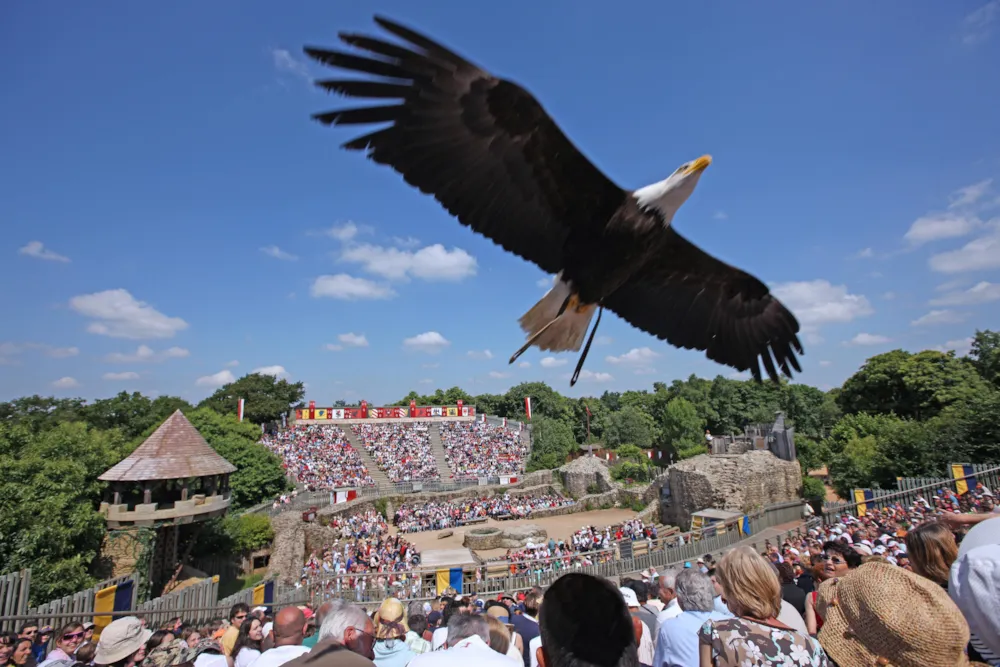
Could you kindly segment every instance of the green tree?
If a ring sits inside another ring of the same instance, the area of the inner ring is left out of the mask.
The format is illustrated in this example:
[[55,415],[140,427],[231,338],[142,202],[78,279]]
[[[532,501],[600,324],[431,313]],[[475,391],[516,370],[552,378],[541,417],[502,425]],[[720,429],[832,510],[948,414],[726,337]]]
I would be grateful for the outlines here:
[[288,484],[281,459],[258,442],[260,428],[248,422],[239,423],[233,415],[221,415],[209,409],[197,409],[186,416],[213,448],[238,469],[229,479],[234,508],[247,507],[272,499],[286,489]]
[[829,467],[831,481],[838,495],[843,498],[850,498],[852,489],[857,488],[867,488],[873,486],[876,480],[876,468],[880,462],[880,456],[878,444],[874,436],[853,437],[846,442],[842,451],[834,456]]
[[23,397],[7,402],[0,403],[0,421],[12,424],[22,425],[35,433],[45,429],[54,428],[60,424],[83,420],[82,416],[85,409],[85,401],[79,398],[71,399],[60,399],[36,395],[28,397]]
[[134,438],[151,431],[176,410],[188,411],[194,408],[187,402],[177,397],[162,396],[152,400],[138,392],[128,393],[123,391],[111,399],[100,399],[82,409],[82,413],[88,423],[101,430],[117,428],[128,438]]
[[673,399],[665,406],[664,413],[661,418],[662,430],[661,439],[665,452],[670,451],[676,452],[679,458],[687,458],[705,451],[704,426],[704,420],[698,413],[694,405],[685,399],[679,397]]
[[199,408],[207,407],[222,415],[237,414],[239,398],[245,399],[245,419],[257,424],[280,421],[281,415],[288,412],[294,407],[301,405],[305,390],[302,382],[290,383],[286,380],[259,373],[251,373],[221,387],[199,404]]
[[806,476],[803,479],[803,497],[807,499],[825,499],[826,495],[826,488],[821,480],[814,477]]
[[533,438],[532,451],[527,466],[529,472],[537,470],[556,468],[564,464],[567,456],[578,446],[571,429],[567,424],[561,421],[542,416],[533,419],[532,434]]
[[39,424],[0,424],[0,467],[5,472],[0,480],[0,573],[28,567],[32,569],[31,604],[36,605],[75,592],[93,584],[97,567],[97,558],[106,529],[106,521],[97,510],[105,485],[96,478],[123,457],[127,448],[120,432],[95,430],[80,421],[39,428]]
[[656,426],[654,419],[642,409],[633,405],[628,405],[615,412],[607,412],[602,417],[602,428],[604,445],[611,448],[616,448],[626,444],[631,444],[641,448],[648,448],[652,445]]
[[1000,333],[989,330],[981,331],[977,330],[973,338],[971,353],[972,363],[982,378],[993,385],[996,389],[1000,390]]
[[246,513],[239,515],[229,515],[223,521],[223,529],[230,541],[232,550],[239,552],[252,552],[268,546],[274,540],[274,532],[270,518],[266,514]]

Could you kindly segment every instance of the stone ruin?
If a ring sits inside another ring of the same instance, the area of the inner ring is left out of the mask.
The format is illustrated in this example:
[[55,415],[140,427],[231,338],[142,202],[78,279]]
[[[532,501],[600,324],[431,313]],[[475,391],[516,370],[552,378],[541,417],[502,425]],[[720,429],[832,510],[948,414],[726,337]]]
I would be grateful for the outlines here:
[[592,493],[604,493],[612,491],[615,487],[611,480],[609,468],[605,462],[593,456],[582,456],[559,468],[557,472],[561,477],[563,485],[570,496],[577,499]]
[[472,550],[485,550],[503,548],[507,549],[524,547],[529,543],[537,544],[546,541],[548,537],[546,530],[538,525],[528,524],[504,528],[489,526],[465,529],[463,545]]
[[692,513],[711,508],[746,513],[770,504],[793,501],[799,498],[802,485],[802,475],[798,462],[778,459],[771,452],[754,450],[737,455],[700,455],[671,466],[669,474],[669,494],[664,494],[661,506],[662,521],[684,527],[689,527]]

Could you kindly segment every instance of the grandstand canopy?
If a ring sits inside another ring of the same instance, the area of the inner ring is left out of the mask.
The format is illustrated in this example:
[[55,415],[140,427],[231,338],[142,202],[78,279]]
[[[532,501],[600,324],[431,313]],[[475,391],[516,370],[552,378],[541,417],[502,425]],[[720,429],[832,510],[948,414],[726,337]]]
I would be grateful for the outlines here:
[[102,474],[98,479],[109,482],[137,482],[228,475],[237,469],[211,447],[181,411],[177,410],[169,417],[130,455]]

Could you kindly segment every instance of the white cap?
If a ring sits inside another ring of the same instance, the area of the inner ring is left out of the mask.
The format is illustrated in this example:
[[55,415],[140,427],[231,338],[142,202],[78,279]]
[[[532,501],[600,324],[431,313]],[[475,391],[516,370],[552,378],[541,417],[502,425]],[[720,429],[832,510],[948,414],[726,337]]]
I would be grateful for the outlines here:
[[628,607],[633,607],[637,608],[640,606],[638,600],[636,593],[630,588],[624,587],[620,587],[620,591],[624,598],[625,602]]

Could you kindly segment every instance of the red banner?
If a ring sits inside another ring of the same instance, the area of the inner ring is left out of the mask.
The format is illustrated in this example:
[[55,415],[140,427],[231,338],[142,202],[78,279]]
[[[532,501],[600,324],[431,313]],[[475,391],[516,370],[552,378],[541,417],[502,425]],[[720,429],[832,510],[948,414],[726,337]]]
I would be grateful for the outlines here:
[[476,413],[474,406],[463,405],[461,401],[455,406],[418,406],[412,400],[408,408],[399,406],[387,407],[369,407],[364,400],[360,407],[336,408],[317,408],[314,401],[309,401],[309,408],[300,408],[295,410],[294,417],[296,421],[359,419],[403,419],[407,418],[424,419],[442,417],[475,417]]

